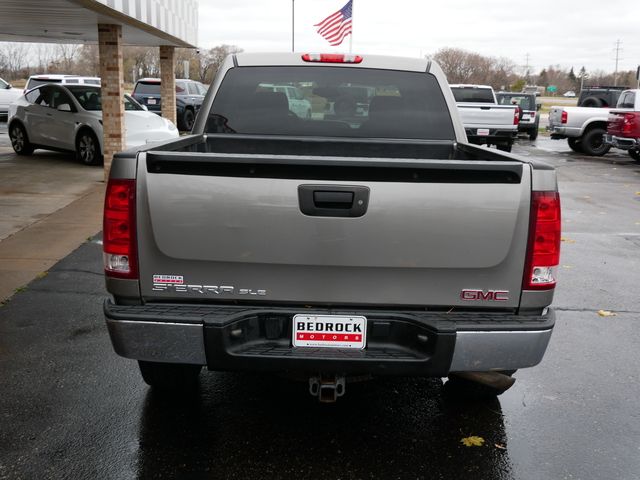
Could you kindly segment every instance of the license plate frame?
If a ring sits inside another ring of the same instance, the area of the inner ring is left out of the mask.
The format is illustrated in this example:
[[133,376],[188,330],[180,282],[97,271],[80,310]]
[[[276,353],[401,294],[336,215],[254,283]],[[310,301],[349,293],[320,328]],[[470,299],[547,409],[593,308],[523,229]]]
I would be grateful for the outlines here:
[[303,347],[363,350],[366,346],[366,340],[367,318],[360,315],[322,315],[298,314],[293,316],[292,327],[292,347]]
[[155,105],[157,104],[157,100],[153,98],[148,98],[147,101],[147,105]]
[[478,130],[477,128],[477,135],[480,136],[489,136],[490,134],[490,129],[479,128]]

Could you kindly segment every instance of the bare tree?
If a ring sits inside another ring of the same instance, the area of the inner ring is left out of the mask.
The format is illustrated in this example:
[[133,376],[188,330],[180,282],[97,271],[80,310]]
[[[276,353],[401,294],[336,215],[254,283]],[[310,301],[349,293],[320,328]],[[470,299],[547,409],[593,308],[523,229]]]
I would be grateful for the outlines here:
[[21,43],[5,43],[2,45],[4,69],[6,76],[10,79],[15,79],[25,75],[23,71],[28,65],[28,61],[30,49],[30,45],[25,43]]
[[236,46],[223,44],[210,49],[201,55],[199,73],[200,81],[204,83],[211,83],[221,65],[226,57],[230,54],[239,53],[244,50]]

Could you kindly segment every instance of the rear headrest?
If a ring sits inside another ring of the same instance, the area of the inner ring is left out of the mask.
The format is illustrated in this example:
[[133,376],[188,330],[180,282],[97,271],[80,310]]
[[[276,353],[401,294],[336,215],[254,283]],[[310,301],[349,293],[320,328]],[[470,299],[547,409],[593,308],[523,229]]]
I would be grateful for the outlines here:
[[269,110],[270,113],[277,114],[288,114],[289,108],[288,100],[285,94],[281,92],[256,92],[253,96],[251,107],[256,110]]
[[383,114],[396,113],[401,111],[403,107],[403,98],[398,96],[375,96],[371,100],[369,108],[369,116],[375,116]]

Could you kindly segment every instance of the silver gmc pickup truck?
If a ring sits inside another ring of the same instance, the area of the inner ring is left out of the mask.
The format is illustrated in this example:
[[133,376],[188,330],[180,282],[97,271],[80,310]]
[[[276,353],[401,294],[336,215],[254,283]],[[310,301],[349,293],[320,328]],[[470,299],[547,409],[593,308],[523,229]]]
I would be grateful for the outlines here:
[[[328,402],[344,394],[346,380],[374,375],[414,375],[450,378],[447,384],[496,396],[511,385],[514,370],[539,364],[555,325],[552,303],[559,261],[560,207],[555,171],[549,165],[468,144],[452,93],[439,66],[431,60],[376,56],[284,54],[235,54],[226,59],[207,94],[191,135],[166,143],[115,155],[109,177],[104,210],[104,255],[106,286],[112,297],[103,306],[114,350],[120,355],[137,360],[144,380],[155,389],[184,389],[196,384],[201,370],[281,372],[304,378],[311,393]],[[310,116],[291,112],[285,94],[273,90],[272,85],[294,85],[313,107]],[[339,114],[327,104],[364,88],[372,93],[365,108],[341,109]]]

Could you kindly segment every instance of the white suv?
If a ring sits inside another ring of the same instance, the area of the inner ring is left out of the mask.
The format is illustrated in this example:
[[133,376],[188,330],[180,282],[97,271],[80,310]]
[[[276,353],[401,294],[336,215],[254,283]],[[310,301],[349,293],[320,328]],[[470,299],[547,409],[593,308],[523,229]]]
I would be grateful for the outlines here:
[[11,84],[0,78],[0,117],[8,116],[9,105],[19,98],[22,94],[22,91],[12,87]]
[[37,86],[50,83],[63,84],[83,84],[100,86],[101,81],[99,77],[86,77],[73,75],[51,74],[42,74],[40,75],[36,75],[30,76],[24,89],[25,92]]

